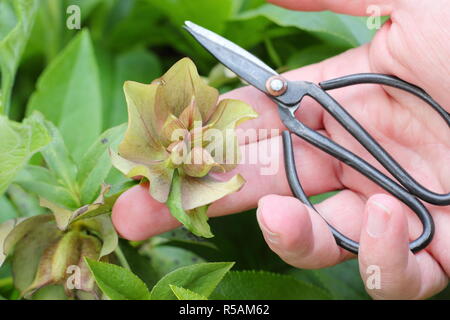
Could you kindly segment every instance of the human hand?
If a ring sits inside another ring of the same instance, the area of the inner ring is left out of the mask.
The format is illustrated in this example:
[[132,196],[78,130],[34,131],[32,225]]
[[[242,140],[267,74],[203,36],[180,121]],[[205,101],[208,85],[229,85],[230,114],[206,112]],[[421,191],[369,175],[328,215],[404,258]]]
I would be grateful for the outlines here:
[[[450,272],[450,208],[427,205],[436,223],[435,237],[428,247],[414,255],[409,251],[408,241],[415,239],[421,233],[421,224],[415,215],[404,205],[357,172],[297,138],[293,137],[300,180],[307,194],[316,194],[339,189],[344,190],[316,206],[323,217],[344,234],[360,242],[359,262],[361,275],[364,281],[370,275],[365,272],[370,265],[377,265],[381,271],[381,288],[367,291],[373,298],[416,299],[428,297],[440,291],[447,285]],[[364,15],[368,4],[380,5],[382,15],[390,15],[392,19],[379,30],[371,43],[349,51],[321,63],[290,72],[284,75],[288,80],[306,80],[317,83],[321,81],[355,73],[368,72],[391,74],[424,88],[430,95],[449,111],[450,44],[447,40],[450,29],[450,4],[445,0],[409,2],[405,0],[356,0],[351,2],[343,0],[271,0],[278,5],[301,10],[331,10],[344,14]],[[335,90],[331,93],[362,125],[419,183],[438,193],[450,192],[450,129],[435,111],[411,95],[395,89],[371,85]],[[242,163],[227,177],[239,172],[247,181],[243,189],[214,203],[207,212],[211,217],[243,211],[258,205],[257,218],[268,245],[287,263],[300,268],[320,268],[337,264],[355,256],[337,246],[325,222],[318,214],[291,197],[283,166],[272,176],[261,176],[260,171],[262,164]],[[169,230],[179,225],[165,206],[151,198],[145,186],[136,186],[122,195],[115,204],[112,217],[117,230],[125,238],[138,241]],[[337,122],[312,100],[304,100],[297,115],[301,121],[357,154],[379,169],[385,171]],[[260,117],[242,125],[242,129],[284,129],[273,102],[255,88],[245,87],[229,93],[225,96],[245,101],[258,111]],[[283,163],[281,137],[269,137],[270,149],[280,151],[272,155],[272,161]],[[262,141],[240,139],[243,152],[255,153]]]

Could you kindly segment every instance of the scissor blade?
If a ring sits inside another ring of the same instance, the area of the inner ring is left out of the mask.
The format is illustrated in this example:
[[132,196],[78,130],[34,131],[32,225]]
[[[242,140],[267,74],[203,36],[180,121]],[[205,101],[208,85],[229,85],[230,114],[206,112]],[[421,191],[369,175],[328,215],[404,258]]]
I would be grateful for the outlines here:
[[263,62],[247,51],[228,40],[209,30],[195,24],[189,21],[186,21],[184,26],[187,31],[207,50],[218,60],[224,65],[247,82],[267,94],[265,84],[268,78],[278,75],[278,73],[269,67]]

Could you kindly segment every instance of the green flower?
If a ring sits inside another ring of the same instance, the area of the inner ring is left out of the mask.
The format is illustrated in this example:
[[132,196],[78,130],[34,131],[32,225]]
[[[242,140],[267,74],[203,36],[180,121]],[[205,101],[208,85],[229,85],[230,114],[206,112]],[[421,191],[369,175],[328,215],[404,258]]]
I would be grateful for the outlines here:
[[239,123],[257,117],[256,112],[247,104],[238,100],[226,99],[218,102],[219,92],[205,84],[198,74],[195,66],[190,59],[184,58],[171,67],[165,75],[149,84],[127,81],[124,86],[129,118],[127,131],[117,153],[111,151],[112,162],[114,166],[128,177],[142,176],[150,180],[150,194],[158,201],[167,203],[172,214],[195,234],[207,237],[212,236],[206,221],[206,211],[209,204],[241,188],[246,181],[238,174],[227,181],[216,180],[208,173],[215,172],[226,172],[232,170],[239,161],[239,148],[234,130]]
[[118,243],[118,238],[110,218],[106,213],[111,211],[112,200],[104,197],[110,187],[104,186],[99,197],[92,203],[71,211],[41,198],[41,205],[50,209],[53,214],[39,215],[24,219],[13,219],[0,224],[0,267],[7,256],[11,256],[14,285],[20,292],[21,296],[28,298],[41,288],[52,285],[58,285],[63,286],[68,297],[77,298],[100,298],[101,294],[84,260],[85,256],[95,260],[110,261],[113,256],[112,254]]

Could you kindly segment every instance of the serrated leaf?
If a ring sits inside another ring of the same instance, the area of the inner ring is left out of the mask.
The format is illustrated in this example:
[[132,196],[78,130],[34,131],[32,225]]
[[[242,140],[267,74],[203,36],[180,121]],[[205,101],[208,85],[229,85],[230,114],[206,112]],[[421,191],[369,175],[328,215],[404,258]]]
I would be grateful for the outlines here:
[[84,30],[78,34],[56,58],[50,64],[39,78],[36,91],[32,96],[27,108],[28,113],[34,110],[39,110],[51,121],[57,125],[71,154],[76,159],[81,157],[100,134],[102,126],[102,102],[97,65],[88,30]]
[[130,271],[119,266],[89,259],[85,259],[94,277],[97,284],[105,295],[112,300],[148,300],[150,294],[145,283]]
[[19,171],[28,161],[31,156],[51,141],[51,138],[43,124],[42,120],[37,114],[25,119],[22,123],[18,123],[8,120],[6,117],[0,116],[0,141],[3,141],[0,144],[0,195],[3,193]]
[[177,298],[179,300],[208,300],[207,298],[192,291],[191,290],[176,286],[170,284],[170,288]]
[[[150,259],[151,267],[155,272],[157,281],[152,285],[153,287],[156,283],[156,282],[166,275],[175,270],[182,267],[189,266],[194,264],[208,262],[190,251],[177,247],[162,244],[152,245],[151,242],[138,249],[140,254]],[[152,239],[157,243],[161,240],[157,237]]]
[[119,242],[120,249],[122,252],[132,272],[138,276],[149,288],[154,286],[159,279],[160,278],[157,271],[153,267],[154,260],[139,252],[137,248],[131,245],[129,241],[121,239]]
[[[33,24],[36,16],[38,5],[38,0],[9,0],[0,2],[0,10],[3,14],[7,9],[11,15],[13,7],[17,22],[14,27],[8,30],[9,32],[0,39],[0,65],[1,81],[0,104],[0,114],[4,113],[8,114],[10,103],[10,98],[16,72],[24,49],[30,35]],[[3,16],[1,21],[5,21]]]
[[151,298],[154,300],[164,300],[177,299],[170,288],[170,285],[174,285],[180,287],[193,291],[200,295],[207,297],[211,294],[223,278],[235,263],[220,262],[222,263],[202,263],[180,268],[168,274],[159,281],[154,287],[151,292]]
[[231,300],[298,300],[311,299],[316,300],[331,299],[331,297],[325,290],[308,283],[300,281],[290,276],[266,272],[256,271],[232,271],[226,275],[212,295],[212,299]]

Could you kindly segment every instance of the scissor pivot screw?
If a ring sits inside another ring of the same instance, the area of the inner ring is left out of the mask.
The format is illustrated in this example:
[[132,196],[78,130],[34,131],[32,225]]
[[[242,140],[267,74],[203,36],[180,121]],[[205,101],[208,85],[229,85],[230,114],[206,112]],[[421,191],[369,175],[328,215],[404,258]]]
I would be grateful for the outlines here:
[[287,88],[287,81],[283,78],[279,76],[274,76],[270,78],[269,78],[266,83],[266,88],[269,94],[273,96],[279,96],[286,92]]

